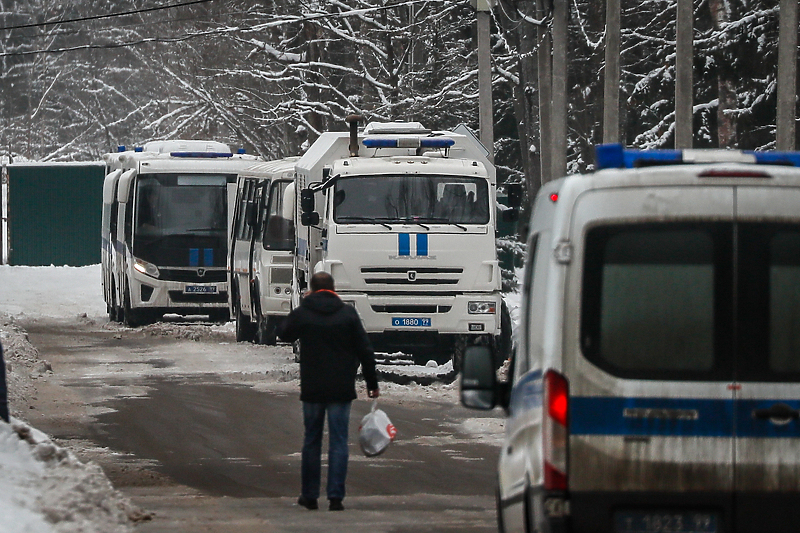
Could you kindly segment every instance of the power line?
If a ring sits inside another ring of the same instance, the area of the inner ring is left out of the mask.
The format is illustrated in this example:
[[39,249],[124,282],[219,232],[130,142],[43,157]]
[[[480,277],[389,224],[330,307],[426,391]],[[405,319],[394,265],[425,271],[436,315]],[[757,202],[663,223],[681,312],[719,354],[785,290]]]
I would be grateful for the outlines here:
[[[191,33],[169,37],[159,37],[143,38],[132,41],[102,44],[89,44],[70,46],[55,49],[33,50],[0,53],[0,57],[24,56],[44,54],[58,54],[83,50],[124,48],[152,43],[175,43],[215,34],[224,34],[236,31],[249,32],[262,30],[291,23],[298,23],[329,19],[342,19],[418,4],[427,4],[444,3],[449,0],[402,0],[389,5],[352,9],[335,13],[324,12],[293,16],[280,15],[275,17],[272,21],[256,23],[248,27],[226,28]],[[167,9],[212,1],[213,0],[195,0],[184,3],[123,13],[79,18],[64,21],[39,24],[38,26],[68,22],[76,22]],[[26,25],[0,29],[10,29],[26,27],[34,27],[38,25]]]
[[191,0],[182,3],[171,5],[148,8],[140,9],[131,11],[90,16],[37,23],[22,24],[4,27],[0,27],[0,31],[45,27],[54,25],[81,22],[126,16],[165,10],[172,9],[214,1],[212,0]]

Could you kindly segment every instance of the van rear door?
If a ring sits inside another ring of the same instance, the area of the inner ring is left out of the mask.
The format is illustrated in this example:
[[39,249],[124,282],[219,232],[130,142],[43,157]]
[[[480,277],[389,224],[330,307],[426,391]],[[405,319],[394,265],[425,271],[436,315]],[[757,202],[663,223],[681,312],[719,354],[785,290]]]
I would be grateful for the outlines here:
[[739,187],[737,213],[738,225],[738,274],[739,300],[737,315],[736,405],[735,532],[769,531],[773,533],[797,532],[800,500],[800,367],[800,211],[800,192],[796,189]]
[[728,533],[733,522],[734,438],[733,366],[731,353],[733,317],[733,188],[682,188],[591,191],[576,202],[571,241],[577,243],[575,257],[581,279],[568,279],[567,302],[580,302],[580,312],[566,318],[565,370],[570,386],[568,482],[573,530],[624,533],[685,532]]

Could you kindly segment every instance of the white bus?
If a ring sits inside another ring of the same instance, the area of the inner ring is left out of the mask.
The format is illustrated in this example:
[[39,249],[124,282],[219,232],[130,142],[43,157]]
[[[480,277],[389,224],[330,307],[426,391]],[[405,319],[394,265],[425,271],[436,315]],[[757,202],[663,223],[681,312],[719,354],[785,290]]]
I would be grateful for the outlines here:
[[121,149],[118,153],[106,154],[107,175],[104,183],[102,225],[102,266],[104,294],[110,319],[132,327],[159,320],[164,314],[207,315],[214,321],[228,321],[228,288],[226,271],[228,216],[228,197],[239,170],[254,164],[260,158],[242,154],[233,154],[226,144],[208,141],[155,141],[134,150]]
[[235,321],[237,341],[253,341],[263,344],[274,344],[276,340],[276,328],[282,318],[289,313],[291,305],[294,234],[293,210],[294,204],[294,166],[298,159],[294,157],[275,161],[258,163],[238,174],[235,200],[228,206],[234,217],[229,243],[229,310]]

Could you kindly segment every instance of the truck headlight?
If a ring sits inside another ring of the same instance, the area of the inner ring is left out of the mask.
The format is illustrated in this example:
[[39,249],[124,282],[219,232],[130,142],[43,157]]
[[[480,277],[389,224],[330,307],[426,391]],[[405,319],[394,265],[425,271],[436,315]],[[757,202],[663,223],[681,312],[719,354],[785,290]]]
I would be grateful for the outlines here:
[[492,301],[469,301],[468,304],[468,314],[496,314],[496,302]]
[[150,276],[154,278],[158,278],[160,274],[158,269],[156,265],[150,263],[137,258],[134,258],[133,268],[139,272],[146,275]]

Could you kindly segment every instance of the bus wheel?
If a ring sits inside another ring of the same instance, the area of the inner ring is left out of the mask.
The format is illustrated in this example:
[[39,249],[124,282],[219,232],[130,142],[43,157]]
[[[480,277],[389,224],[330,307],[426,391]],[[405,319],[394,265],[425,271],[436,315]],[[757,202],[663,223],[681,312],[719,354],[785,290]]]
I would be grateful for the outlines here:
[[236,338],[237,342],[251,342],[254,340],[256,332],[255,325],[251,322],[249,317],[245,316],[242,312],[238,303],[238,302],[234,304]]
[[140,326],[141,324],[139,313],[135,311],[131,308],[130,300],[130,296],[128,290],[126,289],[124,297],[124,311],[123,315],[124,319],[124,324],[131,328]]
[[112,277],[110,292],[110,298],[111,302],[107,305],[107,309],[109,317],[109,322],[122,322],[122,314],[121,309],[117,303],[116,296],[116,289],[115,284]]

